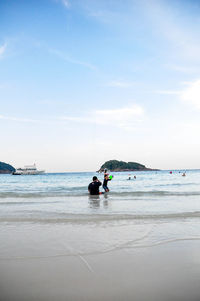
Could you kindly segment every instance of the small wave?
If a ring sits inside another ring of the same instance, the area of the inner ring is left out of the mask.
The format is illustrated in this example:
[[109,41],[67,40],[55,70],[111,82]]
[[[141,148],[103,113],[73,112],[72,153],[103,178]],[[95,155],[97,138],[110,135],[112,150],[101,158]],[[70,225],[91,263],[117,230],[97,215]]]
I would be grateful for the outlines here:
[[143,191],[119,192],[113,192],[109,193],[110,195],[127,196],[189,196],[200,195],[200,191],[188,191],[184,192],[174,191],[163,191],[156,190],[152,191]]
[[5,222],[24,223],[22,222],[29,223],[46,223],[44,224],[71,223],[81,224],[90,223],[112,222],[121,221],[138,221],[142,220],[146,221],[151,220],[168,220],[177,219],[196,218],[200,218],[200,210],[195,212],[183,212],[179,213],[157,214],[107,214],[109,215],[101,214],[95,214],[91,215],[85,214],[60,214],[52,216],[41,216],[37,215],[33,216],[14,216],[0,217],[0,222],[7,223]]
[[158,184],[153,186],[157,187],[155,186],[160,187],[171,187],[175,186],[176,187],[191,186],[199,186],[199,183],[169,183],[165,184]]
[[[61,192],[56,191],[54,192],[23,192],[0,192],[0,198],[44,198],[65,197],[83,197],[88,196],[88,192],[86,190],[85,192],[77,190],[75,193],[75,191]],[[107,194],[110,196],[123,197],[127,197],[158,196],[163,196],[161,197],[168,196],[198,196],[200,195],[200,191],[181,191],[183,192],[175,191],[160,191],[157,190],[153,191],[123,191],[116,192],[118,191],[112,191]]]
[[[36,200],[32,201],[29,201],[28,199],[25,201],[18,201],[18,199],[15,201],[3,201],[5,202],[0,201],[0,206],[6,205],[7,206],[18,205],[16,206],[21,205],[31,205],[40,204],[44,204],[44,201],[37,201],[39,200],[35,201]],[[45,201],[45,204],[60,203],[62,202],[60,201],[54,201],[50,200],[52,201]]]
[[76,193],[66,192],[61,192],[55,191],[57,192],[1,192],[0,194],[0,198],[46,198],[63,197],[80,196],[87,196],[88,194],[86,191],[85,193],[77,191]]

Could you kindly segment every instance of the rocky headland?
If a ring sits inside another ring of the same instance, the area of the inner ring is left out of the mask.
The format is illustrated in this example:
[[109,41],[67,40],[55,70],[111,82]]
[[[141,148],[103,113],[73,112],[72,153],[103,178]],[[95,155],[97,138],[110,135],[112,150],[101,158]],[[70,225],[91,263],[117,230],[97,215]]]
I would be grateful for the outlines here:
[[107,161],[102,165],[98,171],[98,172],[102,172],[105,170],[103,169],[108,169],[108,170],[113,172],[130,171],[148,171],[157,170],[159,169],[155,169],[147,168],[146,166],[139,163],[133,162],[127,162],[115,160],[111,160]]
[[15,169],[12,165],[2,162],[0,162],[0,174],[9,174],[15,171]]

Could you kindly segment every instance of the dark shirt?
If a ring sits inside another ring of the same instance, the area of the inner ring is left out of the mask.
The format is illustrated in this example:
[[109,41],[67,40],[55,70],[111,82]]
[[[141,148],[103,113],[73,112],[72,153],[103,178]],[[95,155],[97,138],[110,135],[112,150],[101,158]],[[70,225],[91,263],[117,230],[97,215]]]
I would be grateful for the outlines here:
[[99,195],[99,188],[102,184],[100,181],[96,182],[96,181],[92,182],[91,182],[88,187],[88,189],[91,195]]
[[104,178],[103,186],[107,186],[107,182],[112,180],[110,179],[106,179]]

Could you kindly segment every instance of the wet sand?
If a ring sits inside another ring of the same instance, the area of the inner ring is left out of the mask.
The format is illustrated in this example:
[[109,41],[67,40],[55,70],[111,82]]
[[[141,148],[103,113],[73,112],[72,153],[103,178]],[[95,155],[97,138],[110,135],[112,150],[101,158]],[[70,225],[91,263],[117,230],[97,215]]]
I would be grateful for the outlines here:
[[118,250],[98,254],[84,255],[52,256],[33,258],[17,258],[0,260],[1,281],[0,279],[1,300],[8,301],[67,301],[100,301],[104,300],[109,301],[133,300],[138,301],[174,301],[178,300],[183,301],[197,301],[200,297],[200,258],[199,253],[200,245],[200,241],[196,240],[182,240],[145,248],[125,248]]

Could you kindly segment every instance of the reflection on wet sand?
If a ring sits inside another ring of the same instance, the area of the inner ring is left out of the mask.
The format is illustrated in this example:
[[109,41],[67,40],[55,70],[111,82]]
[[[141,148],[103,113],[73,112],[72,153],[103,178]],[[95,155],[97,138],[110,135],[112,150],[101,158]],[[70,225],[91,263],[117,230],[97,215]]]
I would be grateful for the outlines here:
[[96,209],[100,207],[100,196],[98,195],[89,195],[89,208],[94,209]]
[[103,205],[103,206],[105,209],[109,207],[108,195],[106,193],[105,195],[104,193],[103,198],[99,198],[101,197],[98,195],[89,195],[89,199],[88,204],[89,202],[89,208],[93,209],[97,209],[100,208],[101,201]]

